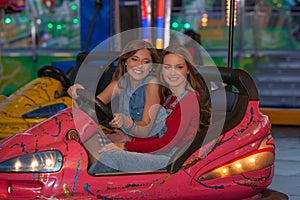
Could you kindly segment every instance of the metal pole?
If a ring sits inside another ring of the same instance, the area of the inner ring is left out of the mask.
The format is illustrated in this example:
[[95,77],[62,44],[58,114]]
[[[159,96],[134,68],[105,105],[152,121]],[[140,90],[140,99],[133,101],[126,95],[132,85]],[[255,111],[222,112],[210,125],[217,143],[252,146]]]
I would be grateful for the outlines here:
[[169,30],[168,31],[164,31],[164,47],[168,46],[170,41],[170,33],[171,17],[171,8],[172,4],[171,0],[165,0],[165,9],[164,24],[165,24],[164,26],[165,30]]
[[234,31],[234,20],[235,4],[235,0],[230,0],[230,13],[229,30],[229,34],[228,51],[228,68],[232,68],[233,51],[233,47]]
[[238,44],[237,59],[237,63],[240,63],[240,61],[242,57],[244,54],[244,45],[245,31],[244,33],[245,27],[245,0],[240,0],[239,8],[237,8],[239,15],[238,13],[237,17],[239,20],[238,27],[237,31],[238,29],[237,35],[238,33]]
[[[116,44],[112,44],[116,47],[111,49],[115,49],[117,51],[121,51],[122,47],[121,42],[121,37],[119,33],[121,32],[120,13],[120,0],[115,0],[115,6],[114,4],[115,10],[115,34],[117,34],[116,40]],[[111,4],[113,4],[113,0],[111,0]],[[113,21],[111,24],[111,28],[113,25]],[[113,33],[114,32],[111,32],[111,37]],[[112,47],[112,45],[110,46]]]
[[94,25],[95,25],[98,13],[101,10],[102,6],[102,0],[95,0],[95,9],[93,15],[92,21],[89,29],[88,35],[86,39],[83,51],[86,52],[88,50],[88,46],[93,32]]

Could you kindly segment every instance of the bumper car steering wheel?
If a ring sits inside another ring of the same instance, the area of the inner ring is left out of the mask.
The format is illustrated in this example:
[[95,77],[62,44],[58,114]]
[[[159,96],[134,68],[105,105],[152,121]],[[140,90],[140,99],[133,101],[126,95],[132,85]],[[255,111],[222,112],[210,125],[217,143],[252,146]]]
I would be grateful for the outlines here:
[[85,112],[96,122],[107,127],[108,125],[107,123],[111,121],[114,118],[111,109],[99,99],[94,95],[92,93],[85,89],[77,89],[78,100],[77,98],[78,107]]

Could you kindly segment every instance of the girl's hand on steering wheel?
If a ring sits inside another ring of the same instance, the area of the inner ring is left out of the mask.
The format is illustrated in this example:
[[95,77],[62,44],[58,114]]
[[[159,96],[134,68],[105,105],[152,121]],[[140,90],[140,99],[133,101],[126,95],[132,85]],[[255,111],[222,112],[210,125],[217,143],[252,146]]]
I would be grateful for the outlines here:
[[132,119],[128,116],[120,113],[115,113],[114,115],[114,119],[110,122],[109,123],[110,126],[114,128],[123,128],[128,129],[133,126],[133,122],[134,123]]
[[79,89],[84,89],[84,87],[80,84],[76,84],[72,85],[72,86],[68,88],[67,92],[69,96],[75,99],[79,97],[78,96],[76,90]]

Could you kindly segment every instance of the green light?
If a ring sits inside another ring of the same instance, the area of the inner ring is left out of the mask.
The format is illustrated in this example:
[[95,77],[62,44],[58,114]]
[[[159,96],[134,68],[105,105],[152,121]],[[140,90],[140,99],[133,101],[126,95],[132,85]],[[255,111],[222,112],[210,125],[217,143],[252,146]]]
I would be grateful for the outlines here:
[[12,19],[9,17],[5,17],[4,19],[4,23],[7,24],[8,24],[12,23]]
[[47,25],[49,29],[51,29],[55,26],[51,23],[48,23]]
[[173,22],[172,24],[172,28],[178,28],[179,26],[180,25],[176,22]]
[[77,5],[73,4],[72,6],[71,4],[71,10],[73,10],[73,11],[77,10]]
[[62,25],[58,24],[57,26],[56,24],[56,29],[61,30],[62,29]]
[[184,23],[184,25],[183,25],[185,29],[190,29],[191,27],[192,26],[188,23]]
[[75,24],[79,23],[79,19],[78,18],[74,18],[73,21],[74,25]]

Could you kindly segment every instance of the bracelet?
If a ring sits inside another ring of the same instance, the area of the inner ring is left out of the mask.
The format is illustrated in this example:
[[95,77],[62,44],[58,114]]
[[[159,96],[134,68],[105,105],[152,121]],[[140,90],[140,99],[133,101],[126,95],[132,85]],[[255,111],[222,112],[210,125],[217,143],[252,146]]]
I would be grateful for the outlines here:
[[130,128],[126,128],[126,130],[130,131],[136,127],[136,125],[134,121],[132,121],[132,124]]

